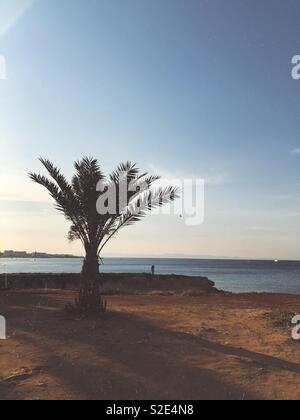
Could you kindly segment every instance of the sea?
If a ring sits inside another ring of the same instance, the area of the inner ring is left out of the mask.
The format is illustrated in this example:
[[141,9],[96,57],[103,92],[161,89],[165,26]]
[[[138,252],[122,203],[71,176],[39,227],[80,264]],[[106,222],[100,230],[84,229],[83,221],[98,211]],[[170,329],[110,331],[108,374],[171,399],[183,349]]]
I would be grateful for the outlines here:
[[[155,265],[156,275],[173,274],[192,276],[204,276],[215,282],[217,288],[223,290],[235,293],[248,292],[270,292],[281,293],[300,294],[300,261],[269,261],[239,260],[221,259],[223,260],[209,259],[182,259],[136,258],[105,258],[102,262],[100,268],[102,272],[121,273],[150,273],[152,265]],[[70,258],[62,259],[10,259],[0,258],[0,273],[79,273],[81,269],[82,259],[74,259]]]

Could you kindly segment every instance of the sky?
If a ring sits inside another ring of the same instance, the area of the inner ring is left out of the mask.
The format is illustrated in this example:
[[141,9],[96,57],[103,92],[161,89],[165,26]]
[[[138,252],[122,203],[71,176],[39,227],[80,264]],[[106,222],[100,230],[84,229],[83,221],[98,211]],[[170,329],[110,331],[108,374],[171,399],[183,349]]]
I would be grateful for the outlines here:
[[50,199],[40,187],[31,183],[27,176],[29,170],[40,171],[39,156],[50,158],[71,178],[74,161],[84,155],[98,157],[105,171],[111,171],[120,161],[133,160],[143,169],[171,177],[201,177],[205,179],[205,219],[201,226],[186,226],[180,217],[152,216],[133,227],[124,230],[107,248],[104,255],[123,256],[217,256],[249,258],[300,259],[300,81],[291,79],[292,57],[300,53],[300,1],[294,0],[150,0],[0,0],[0,54],[6,61],[6,80],[0,80],[0,250],[8,249],[82,254],[80,243],[69,244],[66,238],[68,224],[55,210]]

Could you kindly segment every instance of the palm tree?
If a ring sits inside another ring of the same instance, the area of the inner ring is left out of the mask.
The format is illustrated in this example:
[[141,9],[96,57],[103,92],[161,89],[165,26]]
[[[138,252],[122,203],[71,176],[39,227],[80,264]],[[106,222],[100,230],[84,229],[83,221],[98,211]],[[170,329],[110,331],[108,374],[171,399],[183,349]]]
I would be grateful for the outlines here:
[[[159,187],[154,190],[153,185],[160,177],[141,173],[135,164],[129,162],[119,165],[115,171],[108,177],[104,175],[97,160],[87,157],[75,162],[75,174],[70,183],[55,165],[47,159],[39,159],[51,178],[35,173],[29,173],[29,177],[35,182],[46,188],[51,196],[55,201],[57,210],[63,213],[66,218],[71,224],[68,236],[70,241],[80,240],[85,250],[85,255],[80,280],[79,297],[76,301],[76,307],[82,314],[99,313],[100,309],[105,310],[105,305],[101,295],[101,288],[99,272],[99,260],[102,251],[107,244],[123,227],[131,225],[141,220],[151,210],[173,201],[178,197],[178,190],[172,186],[163,188]],[[113,203],[113,211],[109,211],[109,202],[112,197],[116,197]],[[121,191],[124,191],[124,183],[126,187],[126,200],[122,199]],[[99,205],[107,206],[107,211],[99,211]]]

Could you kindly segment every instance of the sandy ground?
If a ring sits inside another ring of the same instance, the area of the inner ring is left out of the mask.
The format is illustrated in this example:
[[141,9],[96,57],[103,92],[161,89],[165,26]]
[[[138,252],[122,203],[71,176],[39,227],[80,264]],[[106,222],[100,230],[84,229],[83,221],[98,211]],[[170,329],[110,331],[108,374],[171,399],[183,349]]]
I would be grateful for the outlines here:
[[95,321],[65,320],[61,309],[73,296],[69,291],[22,291],[0,292],[0,313],[7,317],[9,339],[0,343],[0,399],[132,399],[300,399],[300,343],[291,340],[291,327],[277,327],[273,319],[281,311],[300,312],[300,296],[276,295],[216,295],[199,297],[149,296],[118,296],[108,297],[109,312],[104,319]]

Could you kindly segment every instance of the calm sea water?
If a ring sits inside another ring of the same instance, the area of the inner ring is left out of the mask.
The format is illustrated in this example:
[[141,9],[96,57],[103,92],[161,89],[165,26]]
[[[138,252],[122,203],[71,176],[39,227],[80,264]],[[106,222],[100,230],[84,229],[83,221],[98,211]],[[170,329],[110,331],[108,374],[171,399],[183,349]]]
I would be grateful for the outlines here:
[[[109,258],[104,260],[104,265],[101,266],[101,270],[105,272],[116,272],[129,273],[150,272],[151,265],[155,264],[157,274],[179,274],[193,276],[203,276],[207,277],[215,282],[217,288],[228,291],[235,292],[269,292],[300,293],[300,262],[290,262],[284,261],[276,263],[272,261],[219,260],[185,259],[150,259]],[[0,273],[24,273],[29,272],[53,273],[72,272],[76,273],[80,272],[82,261],[81,259],[39,259],[35,260],[29,259],[0,259]]]

